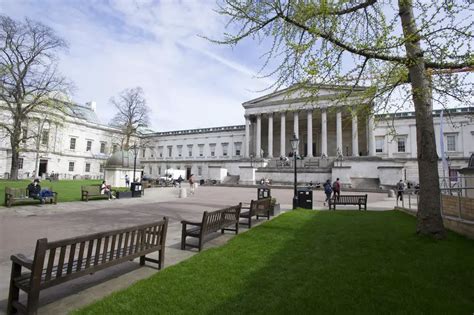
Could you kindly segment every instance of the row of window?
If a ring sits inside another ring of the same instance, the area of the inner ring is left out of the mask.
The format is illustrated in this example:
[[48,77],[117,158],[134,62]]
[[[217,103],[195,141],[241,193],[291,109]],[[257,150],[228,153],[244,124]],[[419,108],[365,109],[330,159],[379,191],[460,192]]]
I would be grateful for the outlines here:
[[[70,140],[70,144],[69,149],[73,151],[75,151],[77,146],[77,138],[73,137],[71,137]],[[107,153],[106,150],[107,142],[103,141],[101,141],[100,144],[100,153],[104,154]],[[88,152],[92,150],[92,144],[93,140],[86,140],[86,152]],[[114,153],[118,150],[119,146],[118,144],[113,144],[112,147],[112,153]]]
[[[75,170],[75,166],[76,166],[75,162],[71,161],[70,161],[68,165],[68,171],[70,172],[74,172]],[[91,163],[86,162],[85,165],[84,171],[88,174],[91,170]],[[24,158],[19,158],[18,165],[18,169],[23,169],[24,162]],[[103,171],[103,163],[99,164],[99,172],[102,173]]]
[[[456,139],[457,141],[457,135],[455,134],[449,134],[445,135],[446,142],[445,140],[446,145],[445,148],[446,152],[456,152],[457,150]],[[397,136],[395,140],[397,143],[397,152],[399,153],[403,153],[407,152],[407,137],[405,136]],[[375,138],[376,152],[379,153],[384,153],[384,148],[385,138],[386,137],[383,136]]]
[[[187,149],[186,153],[183,152],[183,145],[177,145],[176,147],[177,153],[177,157],[182,157],[184,156],[191,157],[195,156],[193,151],[194,145],[191,144],[186,146]],[[241,152],[242,142],[235,142],[233,147],[234,149],[234,156],[240,156]],[[229,143],[221,143],[222,156],[229,156]],[[209,147],[210,156],[212,157],[216,156],[216,148],[217,144],[211,143]],[[204,144],[198,144],[198,156],[203,158],[204,154]],[[174,146],[170,145],[166,147],[167,151],[166,157],[173,157],[173,152]],[[164,157],[164,147],[159,145],[158,150],[158,157]],[[151,148],[151,157],[154,157],[154,150],[155,149]],[[142,157],[144,158],[146,154],[145,148],[142,152]]]

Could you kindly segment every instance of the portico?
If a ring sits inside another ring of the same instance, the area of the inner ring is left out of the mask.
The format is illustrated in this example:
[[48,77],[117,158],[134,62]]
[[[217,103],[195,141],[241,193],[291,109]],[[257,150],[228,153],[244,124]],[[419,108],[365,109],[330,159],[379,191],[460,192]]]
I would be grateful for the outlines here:
[[375,156],[374,120],[370,114],[361,115],[356,111],[357,105],[367,104],[360,95],[366,88],[357,88],[360,96],[354,95],[341,102],[338,96],[346,87],[326,86],[320,90],[316,96],[309,97],[306,93],[291,88],[278,92],[244,103],[246,122],[246,149],[244,153],[246,157],[271,158],[288,155],[290,145],[289,140],[295,133],[300,140],[298,154],[306,158],[319,157],[336,157],[340,154],[344,156]]

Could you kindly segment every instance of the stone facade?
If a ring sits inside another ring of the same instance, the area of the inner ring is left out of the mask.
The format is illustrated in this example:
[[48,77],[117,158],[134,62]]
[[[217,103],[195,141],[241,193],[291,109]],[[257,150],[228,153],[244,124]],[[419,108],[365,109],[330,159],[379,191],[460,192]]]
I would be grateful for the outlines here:
[[[338,94],[347,91],[345,87],[323,86],[315,97],[310,98],[304,93],[292,88],[277,92],[243,103],[244,113],[243,125],[148,133],[143,133],[140,139],[142,147],[138,153],[138,158],[146,175],[157,178],[169,169],[185,170],[187,175],[194,174],[197,179],[238,182],[238,177],[243,176],[241,183],[250,184],[264,177],[272,179],[274,183],[292,183],[292,160],[282,168],[280,156],[288,156],[291,149],[290,140],[294,133],[299,139],[298,155],[302,157],[297,162],[300,183],[321,182],[339,177],[344,185],[354,187],[368,185],[372,188],[394,185],[399,179],[418,183],[415,116],[412,112],[369,115],[354,110],[356,105],[362,105],[370,111],[374,107],[364,97],[365,88],[357,88],[351,97],[342,102],[338,98]],[[41,136],[40,150],[36,150],[36,142],[31,139],[22,144],[20,177],[32,177],[35,169],[42,173],[59,173],[61,178],[103,177],[103,165],[110,154],[119,149],[122,137],[119,130],[100,123],[95,113],[95,103],[91,102],[86,105],[72,104],[67,113],[50,113],[47,118],[45,142]],[[452,174],[443,175],[456,175],[456,170],[465,167],[469,156],[474,152],[474,136],[473,107],[447,110],[443,139]],[[11,151],[8,138],[0,136],[0,176],[10,172]],[[440,111],[434,111],[436,141],[439,149]],[[26,126],[29,133],[37,129],[37,124],[43,118],[39,114],[37,120],[31,119]],[[8,119],[8,112],[4,110],[0,112],[2,119]],[[440,177],[443,174],[440,162]]]

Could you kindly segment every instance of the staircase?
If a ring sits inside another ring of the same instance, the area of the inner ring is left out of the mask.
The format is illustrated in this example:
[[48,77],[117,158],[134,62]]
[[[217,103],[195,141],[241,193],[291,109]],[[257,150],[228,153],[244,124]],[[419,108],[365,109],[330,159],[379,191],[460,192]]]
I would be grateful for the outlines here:
[[240,177],[239,175],[228,175],[223,179],[222,184],[231,185],[235,185],[239,183]]

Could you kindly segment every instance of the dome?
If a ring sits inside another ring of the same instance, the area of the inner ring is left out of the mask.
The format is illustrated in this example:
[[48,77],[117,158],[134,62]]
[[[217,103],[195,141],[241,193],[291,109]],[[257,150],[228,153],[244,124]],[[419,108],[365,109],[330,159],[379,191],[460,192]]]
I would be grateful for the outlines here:
[[[108,167],[118,167],[133,168],[134,159],[134,155],[132,152],[128,151],[118,151],[114,153],[107,159],[105,166]],[[139,168],[140,166],[139,159],[137,159],[137,163],[136,167]]]

